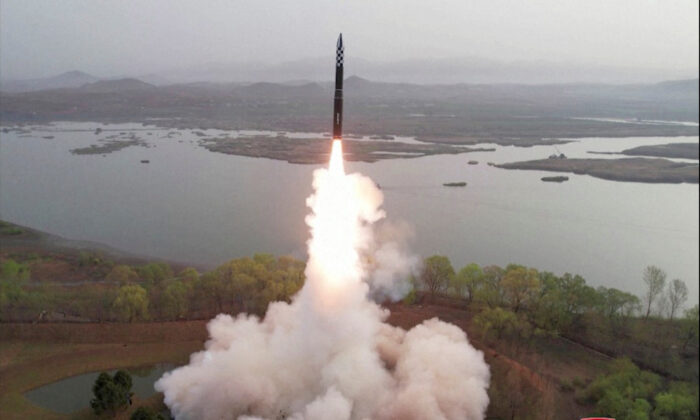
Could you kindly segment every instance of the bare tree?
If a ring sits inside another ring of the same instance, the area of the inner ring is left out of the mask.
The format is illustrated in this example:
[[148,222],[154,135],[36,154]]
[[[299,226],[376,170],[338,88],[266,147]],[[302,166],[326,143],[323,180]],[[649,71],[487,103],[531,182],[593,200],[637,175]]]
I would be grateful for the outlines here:
[[670,297],[668,293],[664,294],[662,293],[658,298],[656,302],[656,313],[659,318],[670,317]]
[[647,287],[647,291],[645,295],[644,301],[647,307],[646,310],[645,318],[649,317],[653,303],[663,291],[665,285],[666,273],[656,266],[649,266],[644,270],[643,280]]
[[688,289],[686,285],[682,280],[678,279],[673,279],[669,286],[668,294],[669,308],[670,319],[673,319],[676,313],[683,305],[687,301],[688,295]]

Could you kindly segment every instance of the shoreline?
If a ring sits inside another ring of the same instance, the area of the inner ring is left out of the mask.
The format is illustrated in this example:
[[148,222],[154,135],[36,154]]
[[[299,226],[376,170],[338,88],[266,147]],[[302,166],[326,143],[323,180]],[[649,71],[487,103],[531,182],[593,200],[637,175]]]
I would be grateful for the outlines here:
[[587,175],[609,181],[666,184],[680,184],[684,183],[695,184],[699,183],[698,164],[681,163],[659,158],[637,158],[605,159],[544,159],[507,163],[494,165],[498,168],[512,170],[538,170],[542,171],[572,173],[580,175]]
[[107,257],[117,263],[135,265],[156,262],[166,263],[177,269],[182,269],[186,267],[191,267],[201,270],[208,270],[212,266],[189,262],[177,261],[140,254],[118,249],[102,243],[92,241],[71,239],[5,220],[0,220],[0,223],[5,223],[21,230],[22,234],[12,235],[1,235],[0,254],[22,253],[53,254],[60,254],[64,256],[76,258],[82,253],[95,254]]
[[[572,123],[588,121],[592,127],[578,127],[574,125],[566,129],[553,126],[548,129],[556,128],[553,133],[544,128],[540,134],[529,134],[518,137],[508,137],[497,134],[473,133],[467,131],[457,134],[435,133],[403,129],[399,125],[390,131],[389,136],[412,137],[428,146],[470,146],[487,143],[502,146],[510,146],[527,148],[535,146],[549,146],[563,144],[580,139],[605,137],[610,138],[645,137],[683,137],[700,135],[700,128],[696,125],[672,124],[631,124],[620,122],[606,122],[568,117],[561,117],[555,121]],[[201,119],[196,118],[185,120],[178,117],[169,117],[154,119],[139,117],[127,117],[119,118],[92,116],[88,118],[77,117],[70,119],[65,118],[39,117],[35,119],[5,119],[0,121],[0,127],[27,127],[64,122],[77,123],[98,123],[106,125],[117,124],[139,124],[143,127],[132,130],[147,131],[149,126],[165,130],[182,130],[193,131],[210,129],[228,131],[264,131],[294,133],[323,133],[322,129],[314,124],[287,125],[273,122],[267,125],[256,122],[234,124],[224,121]],[[386,137],[387,132],[369,127],[360,129],[350,130],[346,140],[353,140],[353,136]],[[548,119],[541,117],[545,128]],[[390,139],[379,143],[391,143]],[[360,127],[364,126],[360,118]]]

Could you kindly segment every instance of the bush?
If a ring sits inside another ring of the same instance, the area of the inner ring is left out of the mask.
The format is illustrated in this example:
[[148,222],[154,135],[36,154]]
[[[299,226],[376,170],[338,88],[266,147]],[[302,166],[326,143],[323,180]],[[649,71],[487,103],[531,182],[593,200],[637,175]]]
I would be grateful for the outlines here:
[[496,338],[500,339],[505,335],[510,335],[516,328],[518,324],[517,316],[511,311],[499,307],[492,309],[487,309],[475,316],[474,322],[484,337],[488,337],[491,333],[495,333]]
[[132,378],[126,371],[118,370],[113,377],[103,371],[98,377],[92,389],[94,397],[90,402],[90,406],[97,415],[107,412],[115,414],[117,410],[122,409],[131,404],[131,398],[133,394],[131,391],[132,383]]
[[412,305],[416,302],[417,298],[417,295],[415,289],[413,289],[402,299],[402,303],[406,305]]
[[165,420],[161,414],[157,413],[152,409],[148,407],[141,406],[131,415],[130,420]]
[[14,227],[4,227],[0,229],[0,232],[4,235],[9,235],[13,236],[22,234],[24,232],[22,229],[12,226]]
[[575,389],[574,384],[573,386],[572,382],[565,380],[562,380],[560,384],[559,389],[564,392],[573,392]]

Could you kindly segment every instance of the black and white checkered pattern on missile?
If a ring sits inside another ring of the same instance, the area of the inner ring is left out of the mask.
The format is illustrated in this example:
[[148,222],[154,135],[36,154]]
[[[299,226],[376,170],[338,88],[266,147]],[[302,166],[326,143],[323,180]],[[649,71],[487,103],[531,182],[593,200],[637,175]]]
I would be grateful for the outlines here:
[[337,50],[336,61],[336,66],[339,67],[343,66],[344,60],[344,54],[343,47],[339,47]]

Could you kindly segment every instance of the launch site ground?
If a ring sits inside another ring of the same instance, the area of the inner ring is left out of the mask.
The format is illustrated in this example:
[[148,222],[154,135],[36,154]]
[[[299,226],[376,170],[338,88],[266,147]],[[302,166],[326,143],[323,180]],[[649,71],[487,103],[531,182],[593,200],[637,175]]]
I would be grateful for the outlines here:
[[[651,360],[665,360],[680,327],[667,320],[637,318],[629,320],[631,335],[619,336],[606,329],[589,328],[585,334],[573,336],[534,335],[524,341],[518,338],[495,339],[482,336],[473,321],[480,308],[457,298],[419,294],[411,301],[383,304],[391,313],[388,323],[407,329],[433,317],[455,324],[467,333],[471,344],[483,352],[492,374],[488,418],[509,418],[510,413],[520,410],[541,410],[545,406],[554,411],[554,418],[583,417],[594,408],[576,397],[585,386],[611,368],[615,356],[627,355],[642,367]],[[42,319],[26,319],[22,322],[3,322],[0,326],[0,404],[3,408],[3,418],[8,420],[34,418],[57,419],[93,419],[95,415],[87,408],[69,415],[56,413],[34,404],[24,396],[26,392],[61,379],[85,373],[119,368],[148,366],[164,362],[180,365],[187,363],[189,355],[203,348],[209,314],[173,322],[100,322],[84,317],[65,318],[68,322],[54,322],[62,314],[49,314]],[[32,265],[32,276],[29,280],[32,287],[49,287],[59,293],[75,293],[77,308],[81,301],[113,285],[103,281],[109,261],[142,265],[148,260],[118,253],[105,248],[91,251],[88,243],[67,240],[37,231],[2,222],[3,245],[0,249],[0,259],[12,258]],[[691,346],[689,350],[671,370],[654,370],[666,379],[697,380],[697,347]],[[138,406],[149,406],[160,410],[165,408],[161,393],[145,399],[134,398],[134,405],[114,418],[127,419]],[[86,263],[86,254],[94,263]]]
[[[180,365],[186,363],[190,354],[201,349],[206,337],[205,320],[175,322],[83,324],[56,323],[52,324],[3,324],[0,334],[0,401],[7,419],[45,418],[50,419],[77,418],[93,418],[89,408],[73,415],[63,415],[49,411],[31,403],[22,395],[27,391],[63,378],[89,372],[169,362]],[[604,371],[609,358],[561,339],[538,343],[538,346],[510,355],[471,339],[472,344],[483,351],[495,377],[504,377],[508,371],[516,372],[522,383],[523,393],[534,399],[547,398],[557,399],[563,413],[587,408],[575,406],[572,392],[562,392],[560,385],[577,377],[590,380]],[[389,322],[393,325],[409,328],[435,316],[455,324],[468,331],[472,314],[460,308],[454,308],[448,302],[435,305],[388,305],[392,312]],[[134,406],[120,418],[126,418],[139,404],[162,408],[162,395],[156,395],[144,401],[136,400]],[[492,414],[498,414],[498,407],[508,403],[495,393],[502,390],[492,389]],[[541,353],[546,346],[552,350]]]

